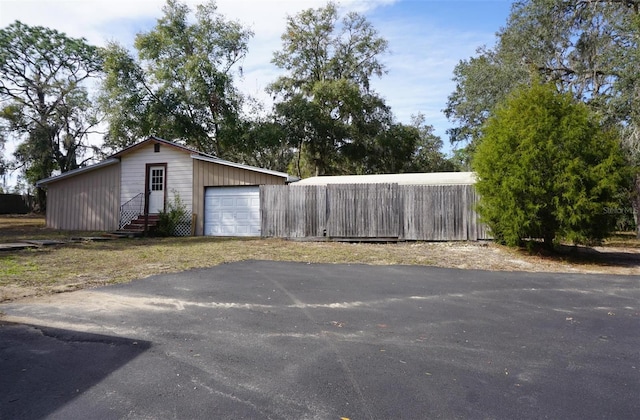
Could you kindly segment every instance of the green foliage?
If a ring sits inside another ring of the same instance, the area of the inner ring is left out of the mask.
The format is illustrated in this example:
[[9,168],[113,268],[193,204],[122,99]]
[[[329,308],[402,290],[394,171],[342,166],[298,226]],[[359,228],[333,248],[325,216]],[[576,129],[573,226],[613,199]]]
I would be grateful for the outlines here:
[[639,57],[638,52],[638,1],[583,1],[569,2],[562,0],[523,0],[515,2],[506,25],[498,32],[496,46],[491,49],[484,47],[478,50],[477,56],[460,62],[453,71],[456,89],[449,97],[445,113],[457,126],[448,131],[452,141],[474,142],[482,136],[481,127],[493,110],[511,91],[523,85],[530,85],[537,80],[553,83],[563,92],[569,92],[577,99],[587,104],[601,114],[605,123],[610,124],[626,121],[634,109],[633,101],[637,102]]
[[242,138],[241,147],[243,148],[234,154],[237,160],[250,165],[269,169],[286,173],[288,164],[293,158],[293,151],[288,145],[284,127],[278,122],[264,118],[244,123],[245,127],[242,133]]
[[433,127],[427,124],[423,115],[419,114],[413,117],[412,125],[407,125],[394,123],[376,135],[371,143],[366,145],[364,153],[364,167],[361,173],[395,173],[418,172],[432,172],[455,171],[453,163],[446,159],[441,151],[442,141],[439,137],[433,134]]
[[329,2],[326,6],[318,9],[308,9],[295,16],[288,16],[286,29],[282,36],[283,46],[282,50],[274,54],[273,63],[280,68],[286,69],[288,74],[279,78],[270,88],[275,92],[286,92],[289,96],[298,92],[309,93],[316,89],[316,82],[324,81],[347,80],[365,91],[370,91],[370,80],[372,76],[381,76],[384,72],[384,67],[378,58],[388,50],[388,43],[364,17],[357,13],[349,13],[340,21],[335,3]]
[[[619,140],[629,165],[637,168],[640,164],[640,50],[640,0],[569,1],[559,0],[521,0],[514,3],[507,23],[498,33],[495,48],[479,48],[477,56],[460,62],[454,70],[455,91],[449,96],[445,114],[456,126],[447,131],[452,142],[465,142],[473,148],[482,136],[483,125],[496,106],[514,90],[540,80],[554,84],[562,92],[568,92],[576,99],[586,104],[601,117],[603,124],[619,132]],[[636,214],[640,213],[640,171],[633,184],[635,191],[630,198]]]
[[[387,43],[362,16],[352,13],[340,20],[335,3],[328,3],[325,7],[305,10],[295,16],[288,17],[286,29],[282,36],[283,45],[281,51],[274,53],[273,63],[288,72],[272,84],[269,89],[275,94],[279,94],[281,100],[276,103],[275,110],[278,118],[286,129],[290,143],[298,152],[295,166],[300,170],[296,173],[309,172],[315,175],[336,174],[351,172],[347,161],[357,155],[364,156],[362,142],[371,138],[367,130],[377,132],[368,125],[376,123],[376,117],[388,118],[389,112],[383,101],[370,91],[370,78],[384,71],[378,57],[387,50]],[[300,168],[303,162],[312,167],[306,169]]]
[[[87,80],[99,75],[102,65],[99,49],[86,43],[85,39],[74,39],[54,30],[37,26],[31,27],[17,21],[0,31],[0,115],[3,137],[10,136],[19,142],[15,157],[24,172],[26,179],[33,185],[38,180],[50,176],[54,170],[65,172],[79,167],[83,162],[79,161],[87,152],[86,140],[90,130],[98,124],[96,112],[84,86]],[[43,195],[39,194],[41,208],[44,204]]]
[[454,69],[454,75],[453,79],[456,84],[456,89],[448,98],[447,106],[444,110],[445,115],[457,125],[447,131],[452,143],[459,143],[474,144],[481,136],[481,128],[495,106],[506,97],[511,90],[520,85],[529,83],[530,75],[527,68],[522,66],[517,58],[505,53],[500,50],[496,52],[482,47],[477,51],[479,55],[468,60],[462,60]]
[[161,236],[176,236],[177,234],[176,230],[180,224],[185,222],[189,216],[187,210],[178,193],[174,191],[173,194],[173,200],[168,202],[167,205],[168,210],[159,212],[159,219],[157,227],[157,234]]
[[224,20],[213,1],[196,6],[195,23],[190,23],[190,7],[175,0],[167,0],[162,16],[151,31],[138,34],[135,41],[138,58],[133,58],[124,47],[111,43],[105,53],[105,79],[100,102],[109,123],[108,146],[117,149],[130,145],[140,138],[154,134],[169,139],[182,141],[200,150],[223,157],[234,148],[239,137],[239,115],[242,99],[233,83],[235,69],[242,73],[238,63],[246,56],[248,39],[254,34],[236,22]]
[[6,128],[0,123],[0,179],[2,179],[9,171],[11,169],[11,165],[9,161],[5,156],[5,145],[7,138]]
[[476,187],[482,198],[478,210],[497,240],[512,246],[519,245],[527,238],[542,239],[547,247],[556,241],[565,240],[575,243],[588,243],[601,240],[615,228],[616,216],[605,210],[609,208],[619,208],[629,183],[629,170],[624,160],[615,131],[602,128],[592,112],[583,104],[578,103],[568,94],[558,94],[554,86],[547,84],[536,84],[530,88],[520,88],[502,104],[488,120],[483,129],[484,135],[473,158],[473,166],[479,177]]
[[287,19],[287,27],[282,36],[282,50],[274,54],[273,63],[287,72],[268,87],[278,100],[275,106],[276,119],[283,129],[288,143],[296,151],[290,167],[297,176],[355,173],[359,174],[438,170],[448,167],[440,151],[443,142],[432,133],[432,128],[421,121],[416,127],[396,123],[391,110],[380,96],[371,89],[371,78],[381,76],[386,72],[380,57],[387,52],[388,43],[366,19],[357,13],[350,13],[340,19],[335,3],[328,3],[325,7],[309,9]]
[[453,150],[453,155],[449,159],[450,164],[452,165],[455,171],[461,171],[466,172],[472,170],[471,165],[471,159],[475,151],[475,148],[473,144],[466,145],[468,146],[458,148]]
[[266,168],[277,171],[286,172],[287,168],[293,157],[294,153],[290,145],[285,128],[273,115],[265,112],[264,105],[252,98],[247,98],[245,109],[241,116],[236,136],[239,141],[236,142],[227,149],[227,154],[231,156],[234,161],[258,167]]

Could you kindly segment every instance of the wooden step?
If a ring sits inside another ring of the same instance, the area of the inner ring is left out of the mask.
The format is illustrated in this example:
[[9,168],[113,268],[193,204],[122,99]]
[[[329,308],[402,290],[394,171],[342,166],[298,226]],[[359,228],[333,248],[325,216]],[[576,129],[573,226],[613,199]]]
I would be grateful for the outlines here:
[[123,230],[121,229],[122,230],[113,231],[103,234],[104,237],[115,238],[127,238],[140,237],[142,236],[144,232],[142,231],[127,230]]
[[126,225],[120,229],[111,233],[115,235],[136,236],[142,236],[145,232],[145,227],[148,232],[153,232],[156,228],[159,222],[159,215],[154,214],[152,215],[140,215],[133,219]]
[[[143,221],[133,221],[124,227],[129,226],[136,227],[139,227],[144,228],[145,224],[145,222]],[[154,227],[158,225],[158,222],[148,221],[147,224],[147,226],[152,227]]]

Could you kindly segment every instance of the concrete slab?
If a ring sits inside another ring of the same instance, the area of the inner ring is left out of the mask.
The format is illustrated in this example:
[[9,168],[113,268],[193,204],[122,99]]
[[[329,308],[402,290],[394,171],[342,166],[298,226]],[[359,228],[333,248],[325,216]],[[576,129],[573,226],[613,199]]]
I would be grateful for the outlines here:
[[62,245],[67,243],[65,241],[55,240],[27,240],[24,242],[38,246],[47,246]]
[[0,243],[0,251],[18,250],[30,248],[35,248],[38,246],[37,245],[24,242],[19,242],[17,243]]
[[108,241],[117,239],[119,239],[114,237],[100,236],[93,236],[91,237],[72,237],[71,240],[74,241]]

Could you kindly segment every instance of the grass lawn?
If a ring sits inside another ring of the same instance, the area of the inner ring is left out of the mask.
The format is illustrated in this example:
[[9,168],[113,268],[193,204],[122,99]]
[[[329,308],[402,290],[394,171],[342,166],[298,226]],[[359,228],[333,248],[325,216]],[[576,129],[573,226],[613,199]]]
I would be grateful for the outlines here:
[[[180,271],[195,268],[208,267],[223,263],[252,259],[288,261],[345,263],[402,264],[431,263],[423,258],[418,259],[411,253],[401,252],[393,245],[357,245],[345,243],[326,243],[296,242],[273,239],[240,239],[197,237],[178,238],[139,238],[96,241],[71,242],[63,246],[44,247],[33,249],[0,252],[0,301],[13,298],[15,294],[27,294],[55,292],[128,281],[155,274]],[[63,240],[81,236],[100,236],[98,232],[64,232],[46,228],[44,218],[31,216],[0,216],[0,242],[15,242],[28,239],[52,239]]]
[[[323,242],[302,242],[273,239],[244,239],[197,237],[178,238],[138,238],[103,241],[71,242],[63,246],[44,247],[17,251],[0,251],[0,301],[31,295],[59,292],[129,281],[155,274],[180,271],[249,259],[317,263],[345,263],[431,265],[445,267],[506,270],[592,272],[615,272],[621,274],[640,274],[640,261],[609,261],[597,255],[581,255],[537,256],[487,243],[420,243],[410,242],[394,244]],[[43,217],[0,216],[0,242],[15,242],[26,239],[68,239],[74,236],[98,236],[97,232],[62,232],[46,228]],[[620,235],[612,239],[612,243],[637,248],[640,242],[627,235]],[[635,258],[640,254],[629,254]]]

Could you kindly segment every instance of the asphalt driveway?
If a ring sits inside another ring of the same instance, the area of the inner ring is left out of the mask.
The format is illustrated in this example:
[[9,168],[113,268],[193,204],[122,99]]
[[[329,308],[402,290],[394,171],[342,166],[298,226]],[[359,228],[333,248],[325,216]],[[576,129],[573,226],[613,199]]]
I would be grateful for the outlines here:
[[322,265],[253,261],[148,278],[125,284],[0,305],[0,419],[282,419],[468,419],[633,419],[640,414],[640,277],[471,271],[408,266]]

